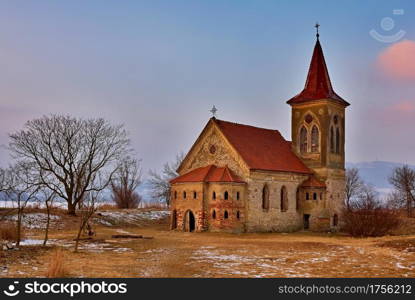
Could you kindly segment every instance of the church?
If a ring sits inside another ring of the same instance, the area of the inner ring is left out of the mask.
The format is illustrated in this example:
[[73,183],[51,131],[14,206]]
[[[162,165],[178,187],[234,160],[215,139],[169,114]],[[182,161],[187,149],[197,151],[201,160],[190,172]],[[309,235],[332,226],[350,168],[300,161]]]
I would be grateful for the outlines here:
[[171,229],[192,232],[210,231],[217,232],[289,232],[301,230],[322,231],[337,230],[340,222],[340,212],[344,202],[345,176],[345,109],[350,104],[334,92],[319,39],[318,24],[317,29],[316,41],[304,88],[301,92],[286,102],[291,108],[291,141],[285,139],[278,130],[262,128],[211,118],[206,125],[177,170],[179,176],[171,180]]

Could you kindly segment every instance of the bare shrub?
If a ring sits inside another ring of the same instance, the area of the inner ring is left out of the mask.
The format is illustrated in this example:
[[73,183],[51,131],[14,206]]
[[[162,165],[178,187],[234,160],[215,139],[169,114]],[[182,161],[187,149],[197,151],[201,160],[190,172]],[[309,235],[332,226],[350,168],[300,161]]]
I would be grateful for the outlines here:
[[171,189],[170,180],[171,180],[179,175],[176,171],[184,160],[184,155],[185,154],[181,153],[176,156],[176,160],[170,163],[168,162],[164,164],[163,169],[160,174],[153,170],[148,171],[150,177],[149,182],[151,187],[152,195],[155,199],[165,203],[169,206],[170,202]]
[[[5,222],[7,223],[3,223],[0,227],[0,238],[1,240],[15,242],[17,239],[18,238],[16,225],[15,224],[10,222]],[[21,238],[23,238],[23,234],[21,231]]]
[[343,224],[342,229],[346,232],[355,237],[371,237],[382,236],[399,227],[400,223],[400,212],[389,207],[387,203],[384,203],[379,200],[376,193],[372,187],[368,186],[364,186],[362,193],[359,199],[350,203],[349,209],[345,208],[342,213]]
[[111,182],[112,200],[114,201],[118,208],[124,209],[137,208],[142,200],[141,196],[135,191],[141,183],[141,171],[139,161],[130,157],[125,157],[120,163],[117,170],[114,174],[113,178]]
[[52,256],[50,260],[50,263],[47,270],[46,275],[47,278],[62,278],[68,276],[68,272],[65,263],[65,255],[63,250],[61,249],[56,249],[52,254]]
[[395,205],[399,205],[402,207],[406,207],[407,215],[409,217],[413,217],[412,213],[415,205],[415,170],[411,168],[407,165],[403,165],[405,166],[395,168],[390,178],[389,177],[389,182],[394,186],[395,190],[394,196],[395,200]]

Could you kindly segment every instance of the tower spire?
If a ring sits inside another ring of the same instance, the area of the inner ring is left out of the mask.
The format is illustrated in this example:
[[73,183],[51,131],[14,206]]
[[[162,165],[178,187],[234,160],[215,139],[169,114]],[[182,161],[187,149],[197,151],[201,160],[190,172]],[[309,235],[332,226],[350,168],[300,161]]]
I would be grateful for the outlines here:
[[307,77],[303,91],[286,102],[289,104],[292,104],[313,101],[313,100],[328,99],[333,100],[346,106],[350,105],[345,100],[335,93],[334,89],[333,89],[325,60],[322,48],[319,39],[319,26],[320,26],[317,22],[315,25],[316,30],[316,34],[317,40],[313,52]]

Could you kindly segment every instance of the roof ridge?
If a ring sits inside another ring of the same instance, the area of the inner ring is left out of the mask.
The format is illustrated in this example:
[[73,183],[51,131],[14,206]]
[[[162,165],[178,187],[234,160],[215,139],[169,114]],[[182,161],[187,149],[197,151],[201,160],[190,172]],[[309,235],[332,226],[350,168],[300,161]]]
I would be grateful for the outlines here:
[[280,133],[280,131],[276,129],[267,128],[261,127],[250,125],[234,122],[212,118],[215,121],[224,122],[229,124],[241,126],[255,128],[255,129],[259,129],[271,131]]

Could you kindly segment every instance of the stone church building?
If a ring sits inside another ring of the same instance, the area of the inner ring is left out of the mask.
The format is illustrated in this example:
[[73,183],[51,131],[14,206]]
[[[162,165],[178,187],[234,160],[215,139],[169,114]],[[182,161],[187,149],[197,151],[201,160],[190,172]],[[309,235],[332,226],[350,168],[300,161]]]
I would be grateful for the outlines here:
[[339,212],[344,202],[345,174],[345,109],[350,104],[334,92],[317,33],[317,39],[314,49],[304,89],[287,102],[291,107],[291,141],[286,140],[278,130],[262,128],[211,118],[185,157],[178,169],[179,176],[171,181],[171,229],[187,231],[265,232],[287,232],[305,229],[317,231],[335,230],[339,223]]

